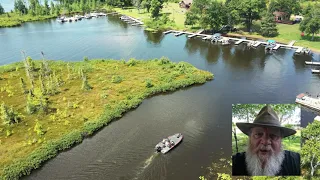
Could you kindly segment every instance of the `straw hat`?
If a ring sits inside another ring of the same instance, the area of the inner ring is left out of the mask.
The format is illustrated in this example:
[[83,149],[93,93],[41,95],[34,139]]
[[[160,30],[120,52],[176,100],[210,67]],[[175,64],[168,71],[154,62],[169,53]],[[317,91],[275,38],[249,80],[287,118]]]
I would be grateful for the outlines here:
[[262,108],[257,116],[253,122],[254,123],[236,123],[237,127],[245,134],[249,136],[249,133],[251,128],[259,126],[260,127],[275,127],[280,129],[281,130],[281,134],[283,138],[286,137],[293,135],[297,132],[296,131],[292,129],[281,126],[279,119],[277,115],[273,109],[268,105]]

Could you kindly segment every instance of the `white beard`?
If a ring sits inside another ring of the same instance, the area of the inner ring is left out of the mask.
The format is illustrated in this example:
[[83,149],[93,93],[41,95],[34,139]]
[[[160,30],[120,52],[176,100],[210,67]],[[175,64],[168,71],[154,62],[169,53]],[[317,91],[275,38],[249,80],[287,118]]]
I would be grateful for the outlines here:
[[281,169],[281,165],[284,159],[284,152],[281,146],[281,151],[277,154],[276,154],[273,152],[271,156],[267,160],[264,168],[262,168],[262,164],[257,154],[253,154],[250,149],[250,145],[249,145],[246,152],[245,158],[249,175],[254,176],[275,176]]

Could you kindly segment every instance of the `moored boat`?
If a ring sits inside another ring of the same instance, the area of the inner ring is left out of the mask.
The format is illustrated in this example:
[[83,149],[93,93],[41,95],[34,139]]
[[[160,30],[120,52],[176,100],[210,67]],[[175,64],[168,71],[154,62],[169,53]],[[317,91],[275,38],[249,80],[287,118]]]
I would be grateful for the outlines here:
[[173,135],[166,138],[165,138],[155,146],[155,150],[158,152],[160,152],[164,154],[166,154],[168,152],[181,142],[183,138],[183,135],[181,133],[177,133]]
[[312,97],[310,96],[312,95],[307,95],[303,93],[299,94],[296,98],[296,101],[295,102],[302,105],[314,110],[319,111],[320,111],[320,99],[319,94],[316,98]]

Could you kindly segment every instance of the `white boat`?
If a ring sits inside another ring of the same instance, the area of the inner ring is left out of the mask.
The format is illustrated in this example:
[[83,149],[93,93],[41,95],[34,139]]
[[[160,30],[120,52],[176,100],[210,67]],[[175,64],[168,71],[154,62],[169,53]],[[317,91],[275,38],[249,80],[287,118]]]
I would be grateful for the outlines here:
[[60,18],[57,18],[57,22],[62,23],[64,22],[64,20]]
[[222,39],[222,37],[220,33],[216,33],[212,35],[211,39],[212,43],[213,41],[216,42],[217,42]]
[[229,39],[224,39],[221,41],[222,45],[229,45],[230,44]]
[[106,16],[106,14],[101,12],[100,11],[99,16]]
[[91,19],[93,17],[89,14],[87,14],[83,17],[86,19]]
[[183,137],[184,136],[180,133],[177,133],[173,135],[166,138],[165,138],[155,146],[155,150],[158,152],[160,152],[164,154],[165,154],[175,147],[176,146],[182,141]]
[[[307,107],[311,109],[313,109],[317,111],[320,111],[320,101],[319,97],[315,98],[309,96],[311,95],[307,95],[303,93],[299,94],[296,98],[296,101],[295,102],[302,105]],[[320,70],[319,71],[320,73]]]
[[320,72],[320,70],[314,69],[312,69],[312,73],[316,73],[319,74]]
[[98,13],[90,13],[91,18],[92,17],[96,17],[97,18],[98,17]]

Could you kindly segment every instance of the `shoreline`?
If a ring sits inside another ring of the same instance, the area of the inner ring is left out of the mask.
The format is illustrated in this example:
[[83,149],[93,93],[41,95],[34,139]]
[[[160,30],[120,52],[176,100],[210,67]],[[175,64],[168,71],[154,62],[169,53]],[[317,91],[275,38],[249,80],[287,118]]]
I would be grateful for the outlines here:
[[[158,29],[154,29],[150,27],[147,26],[145,20],[148,20],[146,19],[141,19],[141,21],[145,24],[141,27],[144,27],[144,30],[153,32],[156,31],[158,32],[159,31],[163,32],[171,30],[176,31],[183,31],[187,32],[188,31],[194,33],[201,29],[196,29],[188,28],[186,27],[182,29],[180,28],[172,28]],[[260,36],[262,35],[258,35],[260,37],[257,37],[257,35],[240,34],[236,33],[227,33],[226,35],[228,36],[243,37],[255,39],[261,39],[266,40],[276,38],[276,37],[271,38],[265,37]],[[120,15],[133,16],[131,17],[138,18],[129,13],[124,12],[113,9],[113,11],[117,12]],[[287,41],[277,40],[275,41],[286,45],[291,41],[295,39],[293,39]],[[320,49],[315,48],[311,47],[308,47],[311,51],[318,53],[320,53]],[[299,44],[299,40],[295,40],[296,42],[294,43],[298,45],[295,46],[307,47],[308,46],[302,45]],[[209,34],[207,35],[211,35],[213,34]],[[310,42],[312,42],[311,40]]]

